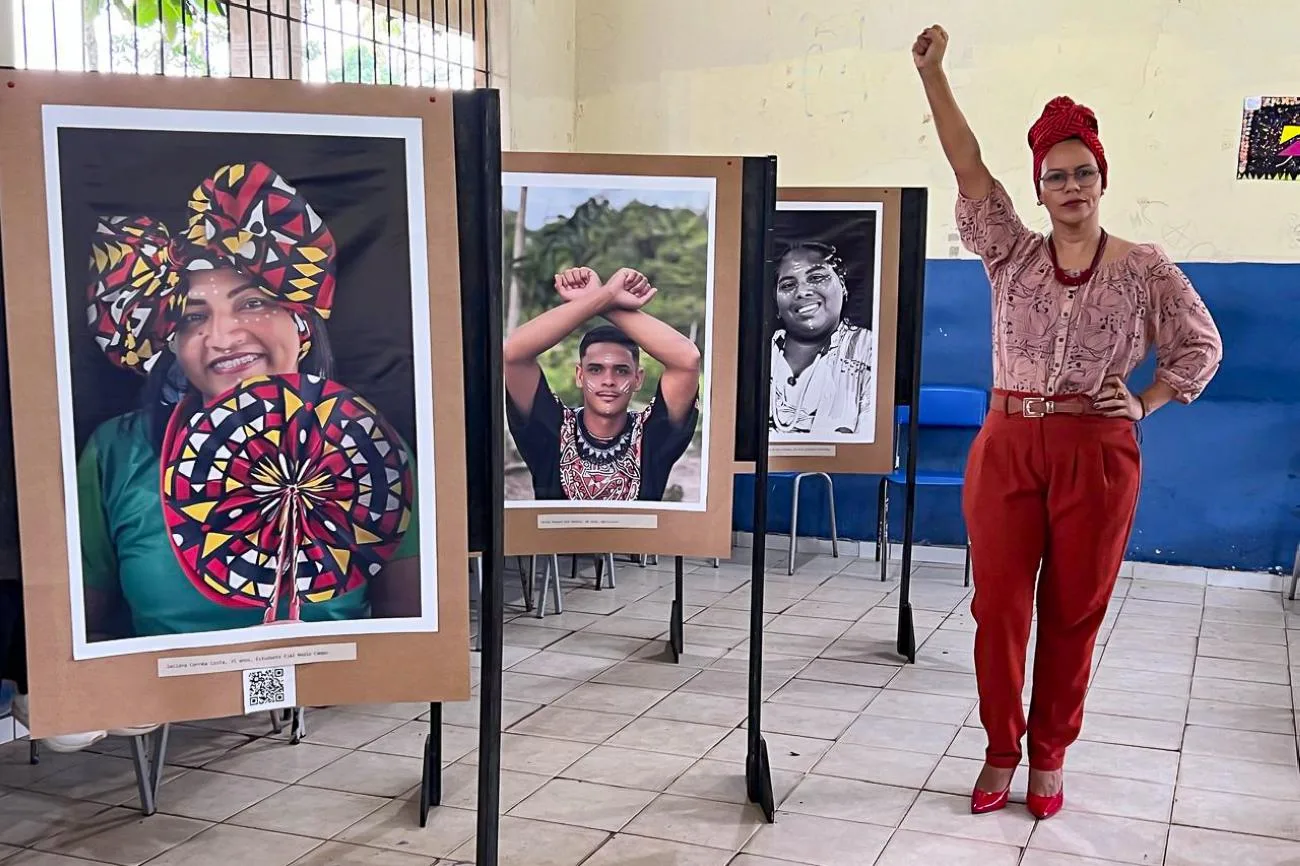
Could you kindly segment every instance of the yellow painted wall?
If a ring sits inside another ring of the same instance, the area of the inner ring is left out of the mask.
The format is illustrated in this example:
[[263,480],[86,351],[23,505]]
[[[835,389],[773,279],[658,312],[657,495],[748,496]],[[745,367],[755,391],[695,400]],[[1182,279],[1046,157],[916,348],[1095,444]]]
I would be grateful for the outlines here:
[[503,148],[514,150],[567,151],[574,146],[576,102],[575,0],[491,0],[488,5],[490,14],[493,85],[502,90]]
[[1034,206],[1025,133],[1045,101],[1064,92],[1096,108],[1113,173],[1103,212],[1112,233],[1160,243],[1178,260],[1281,261],[1300,259],[1300,184],[1235,180],[1243,97],[1300,92],[1300,41],[1293,26],[1296,0],[1091,0],[915,0],[576,0],[576,149],[583,151],[778,154],[783,185],[924,185],[931,188],[930,256],[957,255],[951,209],[955,189],[933,133],[908,49],[918,30],[938,20],[952,32],[949,72],[993,171],[1006,182],[1027,220],[1043,225],[1045,216]]

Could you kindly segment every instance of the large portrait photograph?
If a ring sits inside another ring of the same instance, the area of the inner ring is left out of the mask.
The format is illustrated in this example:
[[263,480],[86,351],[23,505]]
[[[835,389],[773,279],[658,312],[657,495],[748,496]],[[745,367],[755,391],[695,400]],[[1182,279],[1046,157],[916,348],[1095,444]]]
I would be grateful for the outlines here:
[[505,315],[503,352],[507,429],[505,448],[507,508],[546,508],[566,504],[609,509],[705,510],[708,480],[716,193],[716,178],[508,172],[503,177]]
[[778,201],[774,234],[776,326],[771,338],[770,441],[777,443],[873,444],[877,429],[876,376],[879,355],[883,229],[883,206],[877,202],[814,202]]
[[429,263],[425,235],[425,183],[419,118],[45,106],[43,124],[65,503],[68,527],[74,659],[295,638],[438,630],[431,358]]

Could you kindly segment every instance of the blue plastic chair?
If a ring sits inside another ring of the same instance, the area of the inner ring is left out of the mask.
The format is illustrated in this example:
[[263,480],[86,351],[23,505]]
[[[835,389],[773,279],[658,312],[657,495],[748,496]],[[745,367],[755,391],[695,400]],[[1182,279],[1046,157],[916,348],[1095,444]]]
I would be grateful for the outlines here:
[[[987,392],[975,388],[952,386],[922,386],[920,390],[918,424],[921,429],[980,429],[984,423],[989,401]],[[885,582],[889,553],[888,520],[889,490],[892,485],[907,486],[906,470],[899,468],[903,433],[910,420],[910,406],[899,406],[896,411],[894,471],[881,479],[878,496],[878,519],[876,557],[881,564],[881,580]],[[918,487],[961,487],[964,482],[964,471],[924,471],[918,466],[915,482]],[[970,586],[971,573],[969,537],[965,546],[965,562],[964,585]]]

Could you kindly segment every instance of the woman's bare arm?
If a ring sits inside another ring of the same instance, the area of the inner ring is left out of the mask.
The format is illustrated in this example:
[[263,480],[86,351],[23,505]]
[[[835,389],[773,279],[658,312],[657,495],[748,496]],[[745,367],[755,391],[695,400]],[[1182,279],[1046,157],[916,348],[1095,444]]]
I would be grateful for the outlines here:
[[960,193],[971,199],[984,199],[993,187],[993,178],[982,158],[979,144],[956,100],[942,65],[948,42],[948,35],[942,27],[935,25],[919,35],[912,49],[914,62],[919,72],[943,150],[956,176]]

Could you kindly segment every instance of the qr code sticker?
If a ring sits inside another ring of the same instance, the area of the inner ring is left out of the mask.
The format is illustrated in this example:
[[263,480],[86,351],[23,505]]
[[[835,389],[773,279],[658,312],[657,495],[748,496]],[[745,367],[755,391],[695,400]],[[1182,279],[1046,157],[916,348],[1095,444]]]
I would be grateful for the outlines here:
[[292,707],[296,705],[296,684],[295,669],[292,665],[272,668],[245,670],[243,673],[245,714],[250,713]]

